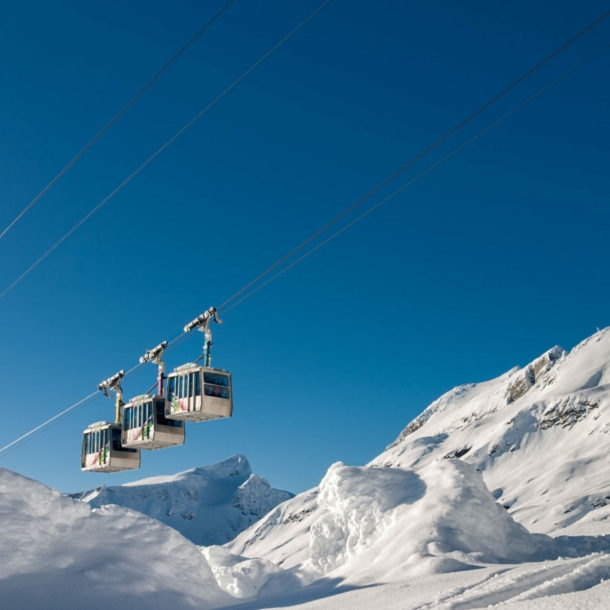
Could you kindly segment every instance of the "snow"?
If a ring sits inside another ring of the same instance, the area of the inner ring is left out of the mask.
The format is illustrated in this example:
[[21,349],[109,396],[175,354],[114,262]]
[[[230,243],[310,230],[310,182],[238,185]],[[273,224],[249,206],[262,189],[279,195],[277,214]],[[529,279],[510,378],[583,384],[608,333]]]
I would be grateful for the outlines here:
[[[399,608],[422,607],[438,608],[519,607],[610,607],[607,601],[600,604],[610,573],[610,390],[610,331],[606,328],[568,352],[556,346],[522,369],[515,367],[495,380],[461,386],[448,392],[417,417],[381,455],[364,468],[334,464],[318,487],[283,503],[225,547],[241,557],[258,557],[299,575],[310,586],[277,599],[282,608],[292,600],[302,608]],[[408,600],[396,593],[427,581],[429,587]],[[374,586],[377,592],[368,596],[368,588]]]
[[197,545],[216,545],[228,542],[282,502],[294,496],[288,492],[273,489],[265,479],[253,473],[247,458],[237,454],[219,463],[193,469],[174,475],[149,478],[119,486],[109,487],[104,486],[95,490],[71,495],[75,499],[80,499],[97,508],[110,504],[115,504],[133,509],[167,524]]
[[[362,577],[377,580],[391,580],[409,575],[433,574],[479,567],[483,564],[529,561],[555,553],[553,540],[549,536],[531,534],[513,519],[488,491],[480,474],[472,467],[457,460],[437,460],[420,471],[391,468],[350,467],[340,463],[331,466],[315,496],[298,497],[285,503],[255,526],[238,537],[226,547],[237,554],[268,559],[285,568],[297,568],[310,578],[331,574],[347,578]],[[285,529],[291,529],[289,546],[284,544]],[[308,500],[309,508],[302,508]]]
[[[514,369],[492,381],[464,386],[450,391],[430,406],[403,431],[397,441],[370,464],[419,469],[439,457],[455,457],[457,451],[462,459],[481,470],[487,486],[516,519],[533,531],[556,534],[584,519],[598,518],[602,529],[589,527],[588,532],[605,531],[610,503],[610,478],[606,475],[610,468],[610,331],[606,328],[584,341],[567,354],[560,348],[554,348],[523,369]],[[531,383],[516,400],[514,387],[523,392],[525,376]]]
[[70,608],[129,608],[145,606],[150,609],[215,608],[228,603],[232,598],[219,589],[210,567],[198,548],[173,529],[134,511],[116,506],[93,510],[87,504],[67,498],[39,483],[0,468],[0,604],[3,610]]
[[[274,489],[254,473],[243,456],[169,477],[157,477],[124,486],[79,494],[80,503],[13,473],[0,470],[0,598],[3,608],[83,607],[84,595],[92,593],[99,606],[190,607],[209,608],[233,605],[245,610],[297,607],[302,610],[439,609],[505,608],[515,610],[610,608],[610,331],[606,328],[568,353],[556,346],[522,369],[516,367],[494,380],[460,386],[443,395],[405,428],[396,441],[366,467],[332,464],[318,487],[294,497]],[[199,549],[178,533],[205,545]],[[118,503],[159,519],[153,520]]]
[[221,589],[229,593],[236,598],[246,598],[256,596],[263,598],[276,595],[282,592],[293,590],[301,586],[303,582],[295,572],[283,570],[268,560],[254,559],[238,556],[233,554],[222,546],[205,547],[202,552],[206,558]]

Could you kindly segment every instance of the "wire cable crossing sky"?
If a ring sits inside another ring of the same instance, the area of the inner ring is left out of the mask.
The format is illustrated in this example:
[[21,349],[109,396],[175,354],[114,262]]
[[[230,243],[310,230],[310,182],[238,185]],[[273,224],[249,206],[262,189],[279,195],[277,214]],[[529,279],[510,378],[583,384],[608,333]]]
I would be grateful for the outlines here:
[[229,0],[174,56],[140,89],[136,94],[80,151],[50,182],[18,215],[0,234],[1,240],[15,225],[52,187],[88,150],[127,110],[197,39],[224,13],[235,0]]
[[[93,423],[107,421],[117,431],[117,403],[96,389],[125,369],[120,396],[132,421],[134,402],[157,380],[155,408],[160,392],[158,367],[138,360],[174,338],[163,363],[165,378],[177,379],[198,358],[229,375],[234,413],[204,426],[186,424],[188,440],[169,451],[144,452],[139,471],[116,471],[111,484],[121,485],[243,455],[277,488],[299,493],[318,484],[329,463],[367,464],[434,400],[459,386],[482,383],[528,364],[557,344],[568,350],[609,324],[610,284],[602,281],[610,264],[605,228],[610,222],[607,142],[610,138],[607,115],[610,7],[599,0],[553,5],[513,4],[509,11],[493,3],[410,3],[325,0],[182,3],[163,2],[48,3],[8,4],[0,22],[0,79],[10,95],[0,96],[0,160],[0,234],[121,107],[220,11],[225,10],[0,240],[7,263],[0,268],[0,294],[14,284],[2,300],[7,409],[0,435],[0,465],[69,494],[109,483],[105,475],[81,470],[84,438]],[[317,8],[321,11],[202,117],[135,174],[137,169]],[[207,339],[182,327],[213,304],[225,326],[214,327],[213,364]]]
[[84,217],[44,254],[0,294],[0,300],[32,271],[60,245],[92,216],[137,175],[209,110],[266,59],[271,55],[325,7],[332,0],[327,0],[321,5],[295,28],[266,53],[200,112],[132,173],[116,188]]
[[217,309],[222,310],[235,299],[299,251],[345,216],[418,161],[496,102],[522,82],[575,42],[594,27],[610,15],[610,11],[608,11],[556,50],[494,97],[479,108],[473,113],[409,161],[399,169],[330,221],[241,289],[220,305]]
[[[608,43],[565,72],[560,76],[479,132],[474,136],[419,174],[414,178],[374,205],[369,209],[287,266],[230,306],[224,306],[224,312],[227,313],[305,259],[314,252],[367,216],[376,209],[397,195],[462,150],[473,142],[545,92],[610,47],[610,43]],[[92,397],[100,395],[99,391],[88,396],[29,431],[0,449],[0,454],[38,431],[41,433],[52,426],[46,427],[64,414],[67,418],[70,412],[82,405],[81,409],[92,402]],[[167,347],[174,346],[166,352],[169,352],[177,347],[190,336],[188,331],[184,331],[169,343]],[[144,367],[149,366],[150,362],[137,364],[125,374],[124,381],[134,376]],[[242,294],[252,284],[250,283],[235,295]],[[230,303],[234,298],[233,297],[224,302]],[[0,455],[0,459],[4,456]]]

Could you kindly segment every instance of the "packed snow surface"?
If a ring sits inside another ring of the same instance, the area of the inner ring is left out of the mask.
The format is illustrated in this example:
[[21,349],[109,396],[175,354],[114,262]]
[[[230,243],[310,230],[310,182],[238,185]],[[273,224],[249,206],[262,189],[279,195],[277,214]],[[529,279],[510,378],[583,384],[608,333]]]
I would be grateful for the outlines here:
[[162,476],[145,479],[120,486],[102,487],[92,491],[69,496],[75,499],[80,499],[97,508],[111,504],[127,507],[152,517],[172,527],[194,543],[200,545],[218,545],[228,542],[282,502],[292,497],[290,493],[272,488],[266,479],[254,474],[246,457],[237,455],[218,463],[190,470],[171,476]]

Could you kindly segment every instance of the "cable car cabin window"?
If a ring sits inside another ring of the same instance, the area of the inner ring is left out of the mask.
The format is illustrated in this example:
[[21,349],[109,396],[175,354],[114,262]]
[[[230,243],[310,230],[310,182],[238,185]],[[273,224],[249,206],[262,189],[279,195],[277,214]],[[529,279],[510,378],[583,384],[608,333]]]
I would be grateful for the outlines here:
[[[118,428],[112,428],[112,449],[114,453],[114,451],[123,452],[137,452],[137,449],[127,448],[122,446],[121,441],[121,430]],[[106,434],[109,432],[106,430]]]
[[204,384],[204,392],[206,396],[217,397],[225,399],[230,399],[229,388],[219,386]]
[[132,409],[127,407],[124,411],[124,422],[123,427],[126,431],[131,429],[131,421]]
[[91,454],[95,453],[95,433],[87,433],[85,436],[85,452],[90,455]]
[[175,377],[171,377],[170,379],[169,377],[168,393],[171,395],[175,393]]
[[156,423],[160,425],[171,427],[183,428],[183,420],[173,420],[165,418],[165,406],[163,402],[158,402],[156,405]]
[[214,384],[216,385],[228,387],[229,385],[229,379],[228,375],[225,375],[217,373],[205,371],[204,374],[204,383]]
[[195,373],[195,396],[201,396],[201,378],[199,373]]

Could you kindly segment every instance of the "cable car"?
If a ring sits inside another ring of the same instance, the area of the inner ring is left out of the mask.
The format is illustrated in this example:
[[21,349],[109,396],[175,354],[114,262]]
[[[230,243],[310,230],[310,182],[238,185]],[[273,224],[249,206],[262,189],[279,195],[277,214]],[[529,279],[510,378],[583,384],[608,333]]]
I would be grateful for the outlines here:
[[168,419],[165,414],[165,398],[161,396],[151,396],[147,394],[135,397],[123,408],[122,445],[126,447],[147,450],[155,450],[185,444],[185,425],[183,421],[175,419]]
[[169,419],[195,421],[205,421],[223,418],[231,417],[233,409],[231,374],[223,369],[201,366],[194,363],[188,363],[177,368],[167,378],[167,389],[165,403],[165,416]]
[[224,370],[211,367],[212,334],[208,324],[212,321],[222,324],[218,317],[216,308],[212,307],[184,327],[185,334],[195,329],[203,332],[205,336],[203,355],[197,361],[203,360],[202,364],[190,363],[177,368],[167,378],[167,393],[164,397],[165,366],[162,357],[168,343],[164,341],[140,358],[140,364],[152,362],[158,365],[157,393],[151,396],[154,386],[147,393],[135,397],[126,406],[122,400],[123,392],[121,381],[126,373],[122,370],[97,386],[109,398],[113,391],[115,395],[115,423],[99,422],[91,425],[84,431],[81,455],[81,469],[85,471],[114,472],[140,468],[140,449],[152,450],[185,444],[185,420],[200,421],[231,417],[233,408],[231,374]]
[[81,458],[81,470],[86,471],[104,472],[109,473],[140,468],[140,452],[136,449],[123,447],[121,440],[121,423],[102,422],[93,423],[84,431]]

